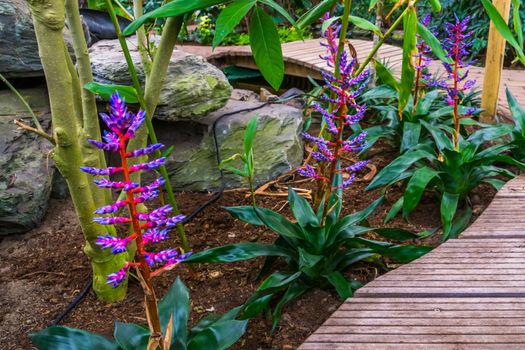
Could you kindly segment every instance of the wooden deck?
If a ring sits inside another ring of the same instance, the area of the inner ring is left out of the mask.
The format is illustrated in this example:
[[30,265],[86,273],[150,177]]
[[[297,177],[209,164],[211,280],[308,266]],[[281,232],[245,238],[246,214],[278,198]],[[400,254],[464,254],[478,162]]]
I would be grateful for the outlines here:
[[300,346],[298,350],[363,350],[460,349],[482,350],[487,349],[525,349],[525,175],[511,181],[499,191],[494,200],[478,219],[457,239],[448,241],[421,258],[400,267],[379,277],[357,291],[355,297],[346,300],[332,316]]
[[[318,38],[309,40],[287,43],[282,45],[286,75],[303,77],[310,76],[317,79],[321,79],[320,71],[327,69],[324,61],[319,58],[319,54],[324,54],[324,49],[319,44]],[[179,49],[202,56],[218,66],[235,65],[247,68],[257,69],[249,46],[241,46],[219,47],[212,52],[211,47],[186,45],[178,47]],[[525,70],[503,70],[500,91],[499,114],[506,116],[510,115],[505,93],[505,87],[508,86],[519,102],[525,106]],[[384,44],[379,51],[379,57],[387,62],[396,75],[400,75],[402,59],[402,49],[398,47]],[[363,61],[372,48],[372,41],[350,39],[357,52],[359,61]],[[484,70],[480,67],[471,67],[469,77],[477,80],[477,87],[480,91],[483,83]],[[430,67],[433,72],[443,72],[442,66],[437,62],[433,62]]]

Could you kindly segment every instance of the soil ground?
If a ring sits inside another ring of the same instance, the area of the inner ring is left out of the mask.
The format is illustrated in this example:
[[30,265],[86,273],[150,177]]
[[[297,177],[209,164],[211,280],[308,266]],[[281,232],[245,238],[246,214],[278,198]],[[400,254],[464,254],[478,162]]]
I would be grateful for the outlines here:
[[[0,243],[0,347],[5,350],[32,349],[28,334],[49,326],[55,318],[75,297],[90,278],[90,266],[82,250],[83,238],[70,200],[52,200],[44,221],[40,227],[23,235],[4,238]],[[154,282],[160,298],[179,274],[190,290],[192,323],[212,311],[221,313],[243,303],[259,285],[254,279],[262,264],[261,258],[233,264],[210,264],[197,266],[196,277],[191,278],[182,266],[162,275]],[[333,313],[342,302],[334,292],[315,289],[285,307],[279,327],[273,336],[269,332],[272,323],[261,315],[249,322],[247,334],[232,348],[253,350],[294,349],[299,345]],[[244,192],[229,192],[223,194],[219,201],[209,207],[185,227],[195,252],[229,243],[258,240],[271,243],[275,238],[274,233],[259,227],[250,226],[232,218],[221,206],[249,204]],[[128,297],[124,301],[109,305],[97,300],[92,290],[77,307],[72,310],[61,324],[101,333],[111,338],[114,320],[145,324],[141,290],[136,280],[130,280]],[[440,225],[438,201],[431,197],[426,197],[406,222],[397,217],[387,226],[404,228],[416,232],[438,229]],[[379,196],[379,191],[365,192],[367,181],[359,181],[345,191],[345,212],[350,213],[364,208]],[[384,227],[383,220],[390,207],[401,194],[400,187],[393,187],[387,194],[387,199],[369,219],[371,227]],[[366,283],[385,271],[377,265],[363,263],[353,266],[346,274]],[[184,213],[189,213],[210,197],[208,193],[178,193],[177,200]],[[481,214],[496,192],[486,185],[477,189],[471,198],[474,208],[474,218]],[[284,215],[290,216],[285,197],[258,197],[259,205],[281,211]],[[387,164],[390,158],[384,150],[375,150],[370,162],[380,168]],[[438,233],[426,239],[425,244],[438,245],[440,239]],[[166,244],[174,246],[178,243],[174,237]],[[387,262],[389,268],[397,267]],[[303,188],[312,184],[302,184]]]

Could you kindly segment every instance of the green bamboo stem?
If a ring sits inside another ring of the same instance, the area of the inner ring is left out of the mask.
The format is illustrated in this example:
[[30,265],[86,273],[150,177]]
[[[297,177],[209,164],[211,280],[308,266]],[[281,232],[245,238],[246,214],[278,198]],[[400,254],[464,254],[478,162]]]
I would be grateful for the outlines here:
[[[137,41],[138,50],[140,55],[146,78],[146,83],[151,71],[151,65],[152,63],[148,51],[148,44],[147,39],[144,28],[143,26],[136,31]],[[143,0],[133,0],[133,6],[134,18],[140,18],[143,14]]]
[[[168,66],[180,27],[176,32],[173,39],[161,47],[164,38],[170,34],[166,27],[153,64],[151,74],[147,86],[154,85],[153,92],[150,93],[147,103],[143,91],[125,38],[121,31],[111,0],[106,0],[109,15],[115,27],[132,80],[133,85],[137,93],[137,98],[141,107],[146,113],[145,122],[149,137],[152,143],[158,143],[157,138],[152,123],[151,118],[160,98],[160,93],[165,77]],[[165,182],[164,189],[165,189],[169,203],[172,207],[175,214],[180,214],[166,167],[164,165],[158,168]],[[181,246],[186,251],[190,251],[189,243],[182,224],[178,224],[177,229],[181,242]],[[154,154],[157,158],[161,156],[161,152],[157,150]],[[140,136],[135,139],[146,140]],[[171,21],[167,20],[166,26]],[[170,24],[169,28],[174,24]],[[171,51],[168,47],[171,46]],[[161,63],[157,64],[158,60]]]
[[24,106],[30,115],[35,125],[37,130],[43,133],[45,133],[45,131],[42,127],[32,108],[30,106],[26,99],[22,96],[14,86],[1,74],[0,75],[0,79],[12,92],[20,101]]
[[75,111],[72,78],[68,68],[62,31],[64,27],[65,9],[64,0],[28,0],[31,11],[43,69],[46,77],[51,109],[54,134],[56,141],[53,156],[57,167],[67,182],[79,221],[86,240],[85,252],[90,259],[93,271],[93,288],[98,297],[106,301],[115,301],[123,299],[126,293],[126,285],[114,289],[106,283],[106,276],[122,267],[125,262],[125,254],[113,255],[110,251],[102,250],[95,244],[96,238],[105,232],[105,227],[92,222],[92,214],[96,208],[88,178],[79,169],[82,165],[82,156],[81,147],[78,137],[79,125],[74,115]]

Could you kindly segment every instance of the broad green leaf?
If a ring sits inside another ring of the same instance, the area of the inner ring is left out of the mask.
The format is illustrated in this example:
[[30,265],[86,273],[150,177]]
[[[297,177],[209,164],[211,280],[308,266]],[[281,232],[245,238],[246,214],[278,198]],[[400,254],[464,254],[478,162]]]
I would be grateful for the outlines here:
[[379,0],[370,0],[369,7],[369,11],[375,7],[378,1]]
[[326,278],[334,287],[342,301],[352,296],[353,294],[349,281],[338,271],[335,271],[325,276]]
[[257,129],[257,117],[258,116],[252,117],[249,122],[248,121],[244,135],[244,144],[243,146],[245,155],[249,155],[250,152],[252,152],[255,136]]
[[296,25],[297,29],[305,29],[311,24],[318,21],[324,13],[328,12],[337,1],[338,0],[322,0],[319,4],[315,6],[304,14],[297,20]]
[[403,124],[403,133],[400,148],[401,153],[412,148],[412,147],[419,144],[419,140],[421,133],[421,124],[416,122],[416,123],[405,121]]
[[186,348],[187,338],[187,331],[189,316],[190,301],[189,292],[187,288],[179,277],[178,277],[167,293],[160,301],[158,305],[159,315],[163,331],[165,331],[171,317],[173,317],[172,335],[171,342],[178,349],[182,350]]
[[274,9],[275,10],[282,16],[291,24],[295,27],[296,22],[295,21],[289,13],[280,5],[274,1],[272,0],[257,0],[258,2],[266,5]]
[[294,283],[288,288],[281,299],[277,304],[272,314],[272,326],[271,333],[273,333],[277,326],[280,319],[281,313],[283,308],[285,304],[297,298],[311,288],[309,287],[298,283]]
[[217,47],[222,41],[240,22],[248,13],[252,7],[256,4],[256,0],[238,0],[233,2],[223,9],[217,18],[216,22],[216,26],[215,33],[212,44],[213,48]]
[[[393,88],[389,86],[383,85],[376,87],[369,90],[364,93],[361,97],[363,100],[378,99],[393,99],[397,97],[397,91]],[[397,88],[397,84],[396,82],[396,86]]]
[[304,267],[305,269],[303,272],[307,273],[306,269],[310,269],[312,268],[322,260],[326,257],[323,255],[318,255],[312,254],[303,249],[299,247],[298,249],[299,253],[299,266],[302,271]]
[[404,198],[402,197],[400,197],[393,205],[389,211],[387,215],[384,220],[385,225],[387,223],[394,218],[401,209],[402,209],[403,205]]
[[207,315],[199,320],[194,327],[190,330],[190,338],[194,336],[202,331],[216,322],[228,320],[232,320],[236,319],[239,314],[242,310],[243,306],[242,305],[232,309],[221,315],[216,314],[212,313]]
[[429,246],[411,245],[399,245],[397,246],[389,247],[380,254],[387,256],[392,259],[402,263],[408,263],[416,259],[417,259],[431,251],[433,248]]
[[299,278],[302,272],[297,272],[293,274],[283,273],[279,272],[275,272],[267,278],[261,284],[257,289],[257,292],[268,290],[275,290],[276,288],[280,288],[285,286],[291,283]]
[[391,88],[397,90],[399,89],[399,85],[396,79],[390,69],[383,65],[379,60],[375,59],[374,60],[375,68],[377,76],[381,82],[385,84]]
[[364,209],[360,211],[346,216],[336,222],[330,229],[331,233],[336,235],[340,232],[349,229],[360,222],[365,219],[371,214],[382,204],[385,197],[381,196]]
[[172,0],[164,5],[136,19],[123,30],[123,35],[128,36],[134,33],[146,22],[151,19],[158,18],[179,16],[196,10],[203,9],[226,2],[225,0],[195,0],[191,1],[185,0]]
[[259,217],[255,211],[253,206],[234,206],[232,207],[222,207],[227,211],[235,218],[247,223],[254,225],[262,226],[264,224]]
[[341,18],[341,16],[335,16],[337,17],[332,17],[326,20],[323,20],[323,22],[321,28],[321,33],[325,33],[329,26],[331,26],[333,23]]
[[371,31],[375,33],[378,37],[382,38],[383,34],[379,28],[374,24],[363,18],[355,16],[350,15],[348,19],[350,20],[348,21],[352,23],[356,26],[362,29]]
[[384,168],[375,176],[373,180],[368,186],[365,190],[370,190],[387,185],[388,185],[397,181],[401,178],[403,174],[411,165],[420,160],[424,158],[435,159],[434,155],[422,149],[416,149],[418,150],[409,151],[402,155],[397,158]]
[[51,326],[37,333],[33,333],[28,336],[32,339],[31,340],[38,350],[91,350],[95,349],[100,350],[120,350],[118,344],[100,335],[82,330],[60,326]]
[[525,55],[522,48],[522,45],[519,44],[506,22],[501,15],[494,5],[488,0],[481,0],[482,3],[487,13],[494,25],[498,31],[509,44],[515,49],[519,59],[525,65]]
[[513,20],[514,30],[516,33],[517,37],[517,41],[523,51],[523,45],[524,41],[522,23],[520,16],[520,0],[512,0],[513,8]]
[[505,124],[497,124],[483,127],[475,132],[469,136],[467,140],[475,145],[480,146],[489,141],[496,141],[505,136],[509,134],[515,129],[515,125]]
[[268,294],[254,300],[250,300],[245,304],[241,318],[244,319],[249,319],[254,317],[258,315],[262,311],[267,308],[274,294]]
[[168,158],[173,152],[175,148],[173,145],[172,145],[162,152],[161,157]]
[[403,207],[403,217],[406,218],[415,208],[418,204],[421,199],[425,189],[431,180],[438,176],[439,172],[438,172],[431,168],[424,166],[415,171],[410,179],[408,183],[404,194]]
[[127,323],[123,323],[116,320],[113,335],[118,344],[123,350],[127,350],[146,349],[149,341],[150,333],[149,329],[135,324]]
[[250,43],[255,61],[263,76],[274,90],[278,90],[284,78],[284,64],[279,36],[276,26],[271,17],[267,14],[259,7],[255,7],[250,22],[249,29]]
[[485,179],[484,182],[489,184],[493,187],[498,191],[507,183],[505,181],[493,178],[491,179]]
[[313,210],[310,205],[306,199],[300,196],[289,186],[288,193],[288,201],[294,216],[301,227],[305,228],[309,225],[314,226],[319,226],[319,221]]
[[446,149],[453,149],[453,144],[451,140],[446,133],[446,132],[441,129],[435,125],[428,123],[424,120],[420,120],[421,125],[423,125],[430,133],[438,149],[438,150],[442,151]]
[[452,226],[452,221],[456,213],[457,208],[459,200],[459,195],[446,192],[444,192],[442,196],[440,210],[441,221],[443,226],[443,240],[447,240],[450,234]]
[[184,260],[184,263],[214,263],[233,262],[251,259],[262,256],[281,256],[286,257],[290,256],[290,252],[283,248],[274,245],[247,242],[241,243],[226,245],[198,252],[191,255],[191,256]]
[[420,116],[428,114],[432,105],[437,98],[438,98],[440,94],[440,90],[433,90],[428,93],[419,100],[416,107],[416,115]]
[[458,215],[456,217],[453,221],[451,231],[449,237],[455,239],[453,238],[458,238],[460,234],[463,230],[465,230],[469,223],[472,216],[472,209],[468,205],[465,210],[464,210]]
[[519,104],[509,89],[507,87],[506,91],[507,99],[508,103],[511,113],[513,119],[517,130],[523,135],[525,135],[525,108]]
[[280,214],[273,211],[269,209],[260,207],[254,207],[256,214],[259,218],[264,224],[266,226],[271,229],[275,232],[282,236],[287,237],[303,239],[304,235],[302,231],[298,225],[294,224]]
[[402,60],[401,81],[399,85],[398,113],[401,117],[403,111],[407,104],[411,95],[413,89],[415,74],[413,59],[416,50],[416,46],[417,38],[416,40],[417,24],[418,22],[415,8],[411,8],[403,19],[404,31],[404,36]]
[[425,42],[432,50],[433,54],[440,60],[444,62],[449,62],[452,60],[447,57],[445,52],[442,47],[441,43],[430,30],[423,25],[418,22],[417,29],[418,33]]
[[377,228],[379,229],[374,229],[372,230],[381,236],[390,240],[401,241],[406,241],[421,238],[421,236],[417,234],[410,232],[410,231],[398,228]]
[[441,11],[441,4],[439,0],[429,0],[429,4],[431,5],[433,12],[435,12],[437,13]]
[[110,97],[116,92],[128,103],[138,103],[138,100],[136,90],[132,86],[109,84],[103,84],[94,82],[90,82],[84,85],[84,89],[89,91],[100,96],[103,100],[109,101]]
[[195,335],[188,343],[188,350],[208,350],[213,349],[222,350],[226,349],[232,345],[245,333],[248,321],[249,320],[222,320],[214,323],[210,326]]

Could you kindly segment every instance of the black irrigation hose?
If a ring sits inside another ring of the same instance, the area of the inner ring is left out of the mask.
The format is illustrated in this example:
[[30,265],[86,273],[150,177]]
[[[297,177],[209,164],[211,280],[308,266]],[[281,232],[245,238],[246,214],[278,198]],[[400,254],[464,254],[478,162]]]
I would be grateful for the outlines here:
[[[214,122],[212,126],[212,133],[214,141],[215,155],[218,166],[221,162],[220,147],[217,136],[216,127],[219,121],[228,116],[240,113],[256,111],[264,107],[270,103],[268,101],[257,106],[225,113],[219,116]],[[217,201],[222,195],[225,189],[225,184],[224,173],[222,169],[220,169],[220,178],[221,184],[219,190],[213,193],[213,196],[201,205],[184,219],[181,223],[185,224],[191,221],[200,213],[209,206]],[[83,289],[75,298],[54,320],[52,324],[54,326],[59,325],[63,320],[87,295],[92,285],[92,277],[90,276]]]

